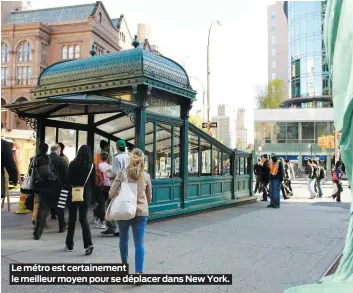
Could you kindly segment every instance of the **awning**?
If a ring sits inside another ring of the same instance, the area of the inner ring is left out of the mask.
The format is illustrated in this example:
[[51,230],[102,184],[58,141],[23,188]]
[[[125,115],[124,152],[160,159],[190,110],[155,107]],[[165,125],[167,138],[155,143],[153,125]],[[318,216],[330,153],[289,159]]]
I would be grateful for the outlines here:
[[[88,94],[75,94],[73,95],[65,95],[33,100],[31,101],[19,102],[5,105],[4,108],[11,110],[22,117],[35,118],[40,117],[38,116],[49,118],[54,117],[81,115],[118,112],[120,110],[121,100],[114,98]],[[127,105],[131,103],[123,102]],[[134,106],[132,103],[130,106]]]

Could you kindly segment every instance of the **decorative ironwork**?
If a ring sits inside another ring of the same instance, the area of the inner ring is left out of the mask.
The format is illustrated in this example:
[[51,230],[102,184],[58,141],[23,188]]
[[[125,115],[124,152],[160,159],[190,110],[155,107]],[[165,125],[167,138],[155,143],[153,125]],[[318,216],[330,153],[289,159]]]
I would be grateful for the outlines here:
[[38,125],[37,120],[33,118],[23,117],[21,115],[17,114],[16,116],[23,121],[25,121],[28,126],[33,130],[34,130],[33,133],[34,138],[36,138],[37,128],[38,130]]
[[135,125],[135,110],[129,107],[124,107],[122,104],[121,109],[121,111],[127,115],[127,116],[134,125]]

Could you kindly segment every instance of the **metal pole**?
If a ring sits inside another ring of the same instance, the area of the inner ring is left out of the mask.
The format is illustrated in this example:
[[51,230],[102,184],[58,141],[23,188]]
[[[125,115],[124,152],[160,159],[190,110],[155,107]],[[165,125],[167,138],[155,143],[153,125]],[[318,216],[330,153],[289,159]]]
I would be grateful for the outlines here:
[[203,82],[198,78],[194,76],[190,76],[188,77],[193,78],[197,80],[198,80],[202,87],[203,94],[202,103],[203,101],[202,108],[202,119],[203,121],[201,122],[207,122],[203,119],[205,119],[205,90]]

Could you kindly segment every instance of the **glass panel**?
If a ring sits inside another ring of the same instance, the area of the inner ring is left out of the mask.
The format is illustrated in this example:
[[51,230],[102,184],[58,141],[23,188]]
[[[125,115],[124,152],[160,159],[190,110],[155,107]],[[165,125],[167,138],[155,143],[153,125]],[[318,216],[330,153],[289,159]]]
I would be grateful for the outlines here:
[[107,118],[111,117],[117,114],[120,114],[118,113],[105,113],[101,114],[95,114],[94,117],[94,121],[95,123]]
[[287,122],[287,136],[286,143],[296,143],[298,138],[298,122]]
[[196,135],[191,132],[189,132],[188,141],[188,152],[189,150],[188,157],[188,174],[191,176],[198,176],[198,172],[199,166],[198,161],[199,163],[199,157],[198,140],[198,136]]
[[69,59],[73,59],[74,57],[74,47],[73,46],[69,46],[69,52],[68,57]]
[[149,129],[151,131],[149,132],[146,130],[146,133],[149,133],[145,138],[145,145],[146,143],[145,150],[145,171],[150,174],[151,178],[153,178],[153,164],[154,166],[153,157],[153,142],[154,138],[153,129],[153,123],[149,122],[146,125],[146,129]]
[[76,130],[69,129],[65,129],[59,128],[58,131],[58,142],[59,142],[63,143],[65,147],[64,152],[64,154],[68,157],[69,161],[75,160],[74,159],[76,155]]
[[228,154],[224,153],[223,154],[223,170],[222,170],[224,175],[226,175],[230,174],[230,156]]
[[62,49],[62,59],[65,59],[63,60],[67,59],[67,50],[68,50],[67,46],[64,46]]
[[104,137],[97,134],[94,134],[94,149],[93,151],[94,155],[99,154],[101,152],[100,145],[100,141],[103,140],[107,141],[109,140]]
[[212,147],[212,167],[213,169],[212,174],[215,175],[220,175],[222,174],[221,165],[221,151],[215,147]]
[[81,46],[77,45],[75,47],[75,57],[76,59],[80,58],[80,47]]
[[210,167],[211,157],[211,148],[210,144],[205,141],[206,140],[201,139],[201,143],[202,161],[202,174],[205,175],[210,175],[211,171]]
[[180,150],[181,146],[180,141],[180,128],[178,127],[174,127],[174,136],[173,146],[174,160],[174,164],[173,168],[172,177],[180,177],[180,161],[181,163],[180,156]]
[[159,114],[165,115],[169,116],[180,117],[180,105],[176,102],[168,100],[156,98],[155,97],[151,97],[147,99],[148,106],[147,110],[154,113]]
[[50,127],[46,127],[45,130],[45,143],[48,144],[50,150],[50,146],[54,145],[56,142],[56,128]]
[[302,135],[303,143],[313,143],[314,141],[314,122],[302,122]]
[[122,131],[133,128],[134,126],[130,119],[126,116],[113,120],[98,126],[98,128],[104,131],[104,132],[111,133],[111,134],[118,133],[117,137],[118,136],[120,135],[119,132]]
[[77,152],[82,145],[87,145],[87,132],[85,131],[79,131],[78,143],[78,147]]
[[239,175],[243,175],[247,174],[245,172],[245,158],[239,158]]
[[156,172],[156,178],[169,178],[171,175],[171,126],[163,124],[157,124],[156,150],[157,151]]

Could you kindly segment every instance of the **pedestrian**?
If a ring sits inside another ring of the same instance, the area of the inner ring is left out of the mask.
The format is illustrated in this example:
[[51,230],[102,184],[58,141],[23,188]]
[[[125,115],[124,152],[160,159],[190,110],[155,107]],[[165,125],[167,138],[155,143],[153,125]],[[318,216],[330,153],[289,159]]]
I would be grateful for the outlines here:
[[[39,154],[34,158],[33,169],[33,191],[38,194],[39,201],[38,206],[36,226],[33,235],[35,240],[40,240],[46,221],[47,216],[51,208],[57,207],[57,205],[61,190],[66,186],[68,167],[65,161],[60,156],[60,147],[57,143],[50,148],[50,153],[48,156],[46,152],[48,146],[44,144],[39,146]],[[64,213],[64,209],[59,209],[58,213],[59,227],[59,233],[63,233],[65,229]]]
[[289,196],[293,196],[293,192],[291,184],[292,180],[295,180],[295,173],[293,168],[288,159],[285,160],[284,171],[285,176],[284,181],[285,187],[288,191]]
[[262,189],[262,185],[261,180],[262,172],[261,159],[258,159],[257,163],[254,166],[254,174],[256,178],[256,183],[254,193],[261,193]]
[[137,183],[137,206],[135,218],[128,220],[122,220],[118,222],[120,234],[120,241],[119,245],[121,258],[122,263],[128,263],[128,249],[129,227],[132,226],[135,249],[135,274],[142,274],[144,266],[144,234],[149,214],[148,206],[152,200],[152,188],[150,176],[144,170],[144,153],[139,149],[134,149],[130,154],[130,163],[128,167],[119,171],[114,180],[111,188],[109,194],[110,199],[116,196],[119,196],[119,190],[121,183],[126,180],[130,183]]
[[[289,199],[288,193],[289,195],[289,191],[286,187],[285,182],[284,178],[285,180],[285,171],[284,173],[284,177],[282,182],[281,183],[281,187],[282,195],[284,199],[285,200]],[[280,164],[284,167],[284,160],[281,156],[278,160],[279,160]]]
[[308,159],[307,163],[308,167],[308,187],[310,196],[309,199],[314,199],[317,195],[317,193],[315,191],[316,172],[316,168],[311,159]]
[[[112,166],[111,179],[114,179],[118,173],[122,170],[126,169],[129,165],[130,161],[130,158],[128,153],[126,153],[126,142],[123,140],[118,140],[116,143],[117,150],[117,154],[113,157]],[[106,222],[107,228],[108,229],[100,233],[103,235],[113,235],[118,237],[120,232],[116,232],[116,224],[112,221],[108,221]],[[108,200],[107,205],[110,201]]]
[[274,153],[272,153],[271,156],[271,161],[269,166],[270,168],[270,197],[271,201],[269,206],[268,207],[276,208],[280,208],[280,192],[281,186],[284,176],[284,171],[283,164],[279,161]]
[[95,168],[93,163],[91,150],[88,145],[82,145],[80,148],[76,157],[69,165],[68,178],[68,185],[72,187],[83,187],[83,202],[72,202],[72,194],[68,197],[69,203],[69,217],[68,230],[66,240],[66,248],[68,252],[72,252],[74,245],[74,235],[77,216],[77,209],[79,212],[79,220],[81,225],[85,252],[85,255],[90,255],[94,249],[91,237],[91,233],[87,218],[87,214],[88,208],[91,202],[92,189],[95,184]]
[[64,153],[65,145],[63,143],[59,142],[58,145],[59,145],[61,149],[60,153],[60,157],[62,157],[65,161],[67,164],[68,166],[69,164],[70,163],[68,158]]
[[107,153],[103,153],[102,152],[101,157],[102,162],[98,165],[99,170],[102,172],[104,179],[99,202],[99,209],[100,213],[99,222],[98,222],[96,227],[99,229],[106,229],[105,220],[105,204],[109,197],[109,192],[111,184],[110,180],[111,176],[112,166],[107,163],[108,158],[108,154]]
[[[5,198],[6,196],[6,183],[5,170],[6,170],[9,177],[9,181],[10,181],[16,186],[18,182],[19,177],[18,174],[18,170],[13,156],[12,149],[12,144],[3,139],[1,139],[1,198]],[[2,122],[1,125],[1,131],[3,127],[3,126]]]
[[317,193],[319,198],[322,198],[323,195],[321,183],[322,179],[324,179],[326,176],[326,172],[323,165],[322,160],[321,162],[319,159],[317,168],[318,170],[318,175],[316,179]]
[[341,161],[337,161],[335,166],[332,172],[332,179],[333,183],[337,189],[337,190],[332,196],[334,200],[335,198],[337,202],[341,202],[341,192],[343,191],[342,182],[342,176],[341,165],[342,167]]
[[262,158],[262,164],[261,177],[262,185],[263,197],[262,201],[267,201],[267,199],[269,195],[268,184],[269,186],[269,180],[270,170],[268,158],[267,154],[264,154]]
[[[93,210],[94,219],[94,224],[98,224],[100,220],[100,211],[99,204],[101,192],[101,187],[97,186],[94,186],[92,192],[93,196],[92,197],[92,202],[90,203],[97,203],[97,205]],[[107,163],[110,164],[111,162],[111,157],[109,153],[109,145],[108,141],[102,140],[100,142],[100,153],[99,153],[94,156],[93,162],[97,168],[101,162],[102,164],[102,160],[101,157],[103,153],[109,154],[108,155]]]

